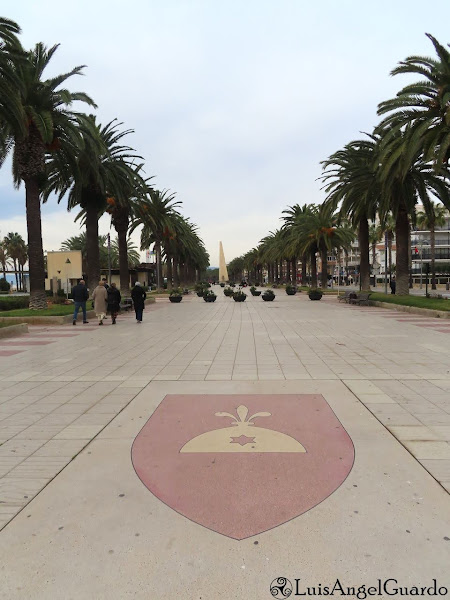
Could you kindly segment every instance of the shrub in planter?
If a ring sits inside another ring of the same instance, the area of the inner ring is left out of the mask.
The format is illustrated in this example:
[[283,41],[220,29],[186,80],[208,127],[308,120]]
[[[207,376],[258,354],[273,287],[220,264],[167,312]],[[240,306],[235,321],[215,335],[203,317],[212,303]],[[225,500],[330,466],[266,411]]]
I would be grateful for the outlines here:
[[266,290],[262,295],[262,299],[265,301],[273,301],[275,297],[275,295],[273,291],[271,290]]
[[9,292],[11,286],[9,282],[3,277],[4,278],[0,278],[0,291],[3,292]]
[[277,283],[273,283],[272,286],[273,289],[277,289],[279,287]]
[[229,285],[231,288],[234,288],[236,284],[234,282],[230,282]]
[[233,298],[235,302],[243,302],[246,300],[247,294],[246,294],[242,291],[238,291],[233,293]]
[[231,287],[228,287],[224,288],[224,295],[228,297],[234,296],[233,295],[233,289]]
[[321,290],[319,289],[310,289],[308,293],[310,300],[321,300],[323,294]]
[[179,288],[175,288],[170,292],[169,297],[170,302],[174,303],[178,303],[182,301],[182,292]]
[[261,295],[261,291],[258,291],[255,286],[252,286],[250,289],[252,296],[257,296]]
[[223,282],[221,282],[220,285],[223,289],[225,287],[225,283]]
[[204,301],[207,302],[215,302],[215,301],[217,297],[213,290],[206,290],[203,296]]
[[286,287],[286,294],[289,295],[295,295],[297,291],[297,290],[296,286],[289,284]]

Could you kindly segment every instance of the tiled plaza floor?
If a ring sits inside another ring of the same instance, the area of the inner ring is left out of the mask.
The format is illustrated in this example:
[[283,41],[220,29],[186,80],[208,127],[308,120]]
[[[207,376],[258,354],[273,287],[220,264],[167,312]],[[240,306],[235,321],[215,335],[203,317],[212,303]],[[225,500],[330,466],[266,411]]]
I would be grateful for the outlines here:
[[[438,498],[442,518],[450,521],[450,475],[450,320],[426,318],[384,309],[340,305],[334,297],[325,297],[319,302],[311,302],[304,293],[291,298],[280,291],[273,303],[249,296],[244,304],[225,298],[217,287],[218,300],[209,304],[193,295],[177,305],[163,299],[145,310],[143,324],[137,324],[131,315],[122,315],[114,327],[108,319],[102,328],[92,323],[52,327],[30,327],[30,335],[0,340],[0,528],[9,524],[0,535],[14,539],[16,526],[24,538],[33,530],[27,522],[35,504],[50,517],[52,508],[61,516],[64,494],[59,492],[74,483],[73,495],[78,499],[76,513],[83,519],[80,469],[88,469],[88,454],[99,455],[111,486],[116,468],[105,453],[110,437],[124,451],[166,393],[284,393],[322,393],[338,415],[341,409],[350,421],[359,420],[352,437],[356,446],[364,446],[368,461],[376,461],[376,452],[397,472],[396,486],[403,478],[401,466],[405,460],[405,479],[420,478],[420,503],[429,486],[431,498]],[[122,454],[117,469],[124,474],[124,489],[132,483]],[[76,594],[54,595],[59,598],[107,598],[97,591],[91,595]],[[109,597],[176,598],[169,593],[150,596],[129,593]],[[202,598],[246,598],[216,593]],[[362,432],[367,423],[370,430],[366,449]],[[441,548],[450,560],[450,540]],[[40,592],[27,597],[45,598],[46,587]],[[447,540],[450,533],[447,529],[439,539]],[[200,598],[191,591],[184,598]],[[24,561],[23,569],[35,563]],[[129,547],[140,543],[135,537]]]

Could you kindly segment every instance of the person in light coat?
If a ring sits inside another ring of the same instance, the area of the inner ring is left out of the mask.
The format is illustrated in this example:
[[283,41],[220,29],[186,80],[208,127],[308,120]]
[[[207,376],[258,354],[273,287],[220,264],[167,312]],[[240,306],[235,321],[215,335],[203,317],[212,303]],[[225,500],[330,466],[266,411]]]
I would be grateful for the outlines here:
[[107,291],[102,280],[94,290],[92,298],[94,305],[94,309],[99,322],[99,325],[103,325],[103,319],[105,318],[107,310],[107,304],[108,296]]

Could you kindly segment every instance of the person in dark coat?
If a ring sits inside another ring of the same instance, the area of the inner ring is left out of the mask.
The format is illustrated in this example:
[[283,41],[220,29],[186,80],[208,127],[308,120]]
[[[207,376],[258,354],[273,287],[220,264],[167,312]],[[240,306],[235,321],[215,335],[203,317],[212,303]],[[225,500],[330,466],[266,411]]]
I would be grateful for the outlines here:
[[395,278],[391,278],[390,282],[391,294],[395,295],[396,293],[396,282]]
[[78,284],[73,287],[71,292],[74,303],[73,325],[76,325],[77,318],[80,307],[82,309],[83,317],[83,323],[88,323],[87,318],[86,306],[86,302],[89,297],[89,293],[85,284],[85,281],[81,279]]
[[133,304],[136,315],[136,319],[138,323],[142,322],[144,306],[145,304],[146,294],[142,287],[140,282],[136,282],[131,292],[131,296],[133,301]]
[[116,324],[116,320],[117,316],[120,311],[121,296],[120,292],[117,288],[115,283],[111,283],[107,290],[108,297],[107,302],[107,309],[111,316],[113,325]]

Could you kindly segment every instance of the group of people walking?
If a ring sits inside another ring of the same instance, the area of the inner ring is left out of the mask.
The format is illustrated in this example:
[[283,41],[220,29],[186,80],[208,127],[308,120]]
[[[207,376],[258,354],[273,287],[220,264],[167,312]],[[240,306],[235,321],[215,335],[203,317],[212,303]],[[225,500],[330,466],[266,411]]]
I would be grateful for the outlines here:
[[[111,315],[112,324],[116,325],[116,320],[121,308],[121,294],[115,283],[108,284],[104,277],[93,291],[92,298],[93,308],[96,314],[98,321],[98,325],[102,325],[107,313]],[[72,296],[74,303],[73,325],[76,325],[79,310],[82,309],[83,319],[83,323],[88,323],[87,318],[87,314],[86,303],[89,298],[89,292],[84,280],[80,280],[79,283],[72,288]],[[136,316],[136,321],[141,324],[145,305],[146,293],[139,281],[136,283],[131,292],[131,296]]]

